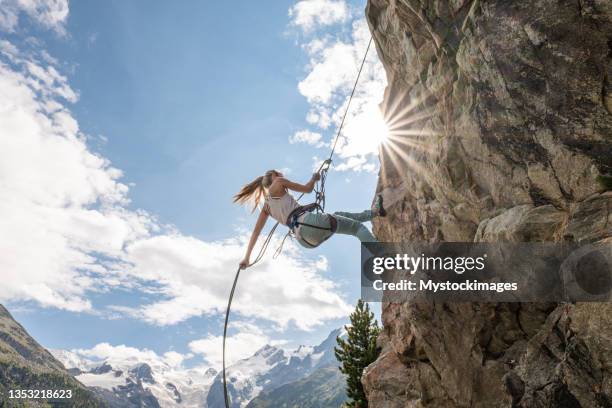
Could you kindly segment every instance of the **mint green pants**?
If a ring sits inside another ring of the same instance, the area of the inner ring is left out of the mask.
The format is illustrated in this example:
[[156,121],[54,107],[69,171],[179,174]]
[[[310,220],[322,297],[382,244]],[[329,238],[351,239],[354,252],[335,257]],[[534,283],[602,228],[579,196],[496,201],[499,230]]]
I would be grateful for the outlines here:
[[[305,214],[301,222],[309,225],[300,225],[296,234],[297,240],[301,245],[307,248],[312,248],[317,246],[331,236],[329,214],[312,212]],[[378,242],[363,222],[369,221],[373,218],[373,214],[371,210],[366,210],[360,213],[338,212],[333,213],[333,217],[337,220],[337,229],[335,233],[355,236],[362,242]]]

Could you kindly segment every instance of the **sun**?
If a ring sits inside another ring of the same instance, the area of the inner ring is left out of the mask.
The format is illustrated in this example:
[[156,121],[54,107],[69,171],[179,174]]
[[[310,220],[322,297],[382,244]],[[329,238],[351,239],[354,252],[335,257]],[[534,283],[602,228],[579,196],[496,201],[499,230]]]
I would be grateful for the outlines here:
[[371,134],[374,139],[377,146],[385,143],[389,140],[390,132],[387,124],[384,119],[381,113],[377,115],[373,115],[373,122],[371,128]]
[[365,135],[364,139],[368,141],[364,142],[369,146],[364,150],[368,150],[373,153],[377,153],[380,146],[388,142],[390,134],[389,128],[383,117],[383,116],[379,109],[377,109],[370,112],[364,119],[365,119],[361,124],[361,132]]
[[342,148],[343,153],[348,156],[364,156],[368,154],[377,154],[379,149],[380,145],[386,143],[389,137],[389,130],[380,111],[376,105],[365,109],[352,119],[345,128],[346,141]]

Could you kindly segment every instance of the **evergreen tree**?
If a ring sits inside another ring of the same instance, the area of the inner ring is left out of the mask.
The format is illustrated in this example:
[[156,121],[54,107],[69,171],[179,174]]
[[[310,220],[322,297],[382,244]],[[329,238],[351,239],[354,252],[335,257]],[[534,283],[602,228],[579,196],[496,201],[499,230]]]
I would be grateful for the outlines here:
[[346,406],[357,408],[367,408],[367,402],[361,381],[362,374],[364,369],[377,358],[380,351],[376,346],[376,340],[380,330],[372,312],[370,312],[369,306],[360,299],[357,304],[355,310],[350,316],[350,326],[344,326],[347,331],[347,336],[346,341],[338,336],[336,340],[338,345],[334,350],[336,357],[341,364],[340,371],[346,376],[347,388],[347,395],[350,399]]

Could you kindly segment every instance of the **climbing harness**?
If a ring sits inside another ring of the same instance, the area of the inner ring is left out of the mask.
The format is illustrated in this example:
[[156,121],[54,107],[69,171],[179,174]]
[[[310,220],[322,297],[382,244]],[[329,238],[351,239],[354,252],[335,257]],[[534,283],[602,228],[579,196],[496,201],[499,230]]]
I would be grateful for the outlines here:
[[302,225],[298,220],[299,217],[308,212],[317,211],[322,210],[320,204],[317,202],[306,205],[298,207],[289,214],[287,218],[286,224],[291,231],[297,226]]
[[[325,183],[328,171],[331,165],[333,156],[339,139],[362,71],[373,39],[371,36],[369,41],[350,95],[340,124],[337,132],[328,158],[322,163],[317,171],[320,175],[320,179],[315,186],[315,202],[311,204],[299,207],[290,214],[287,221],[288,226],[291,222],[294,228],[299,225],[305,225],[313,228],[330,230],[331,234],[320,243],[314,245],[303,240],[305,242],[313,248],[319,245],[333,235],[336,229],[336,223],[334,218],[330,216],[330,228],[326,228],[298,222],[296,217],[292,218],[292,214],[297,210],[308,209],[301,213],[316,211],[324,212],[325,204]],[[230,400],[227,386],[226,371],[226,345],[227,331],[232,302],[241,269],[239,265],[236,273],[230,293],[227,306],[224,324],[222,347],[222,372],[224,399],[226,408],[230,408]],[[249,264],[248,267],[252,266],[259,262],[263,257],[279,223],[278,220],[268,234],[261,247],[259,252],[254,261]],[[283,245],[287,237],[293,231],[291,226],[289,231],[283,239],[279,247],[274,253],[273,258],[275,258],[281,253]],[[302,193],[297,199],[298,202],[306,193]]]
[[[316,248],[332,236],[336,232],[337,226],[337,221],[333,216],[326,214],[329,223],[329,227],[325,227],[314,225],[299,221],[299,218],[303,215],[314,211],[319,212],[319,211],[323,212],[322,206],[320,204],[318,199],[316,202],[303,206],[301,206],[293,210],[289,215],[286,223],[289,228],[289,232],[285,236],[283,242],[290,233],[293,233],[297,236],[299,232],[298,229],[302,226],[307,226],[311,228],[322,230],[329,231],[328,235],[318,243],[312,243],[302,236],[300,236],[301,242],[306,244],[310,248]],[[282,245],[278,248],[282,248]]]

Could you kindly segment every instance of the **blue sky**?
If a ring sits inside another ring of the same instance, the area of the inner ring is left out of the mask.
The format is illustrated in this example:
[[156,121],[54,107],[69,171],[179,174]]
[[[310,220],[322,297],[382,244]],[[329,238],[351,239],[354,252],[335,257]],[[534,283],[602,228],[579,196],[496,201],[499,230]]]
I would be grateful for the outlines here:
[[[11,255],[5,262],[14,286],[0,291],[0,299],[39,342],[50,348],[89,350],[100,342],[152,350],[160,355],[172,349],[186,356],[186,364],[215,364],[216,346],[220,334],[225,297],[255,216],[231,203],[231,196],[244,184],[270,168],[286,169],[290,178],[306,182],[318,160],[325,155],[368,38],[363,16],[364,2],[313,0],[297,2],[69,2],[66,16],[49,6],[31,10],[14,4],[0,15],[3,91],[15,94],[0,120],[6,154],[21,158],[0,168],[12,204],[0,242]],[[235,349],[272,341],[287,347],[320,342],[328,332],[344,323],[347,312],[359,296],[359,243],[353,238],[337,236],[313,252],[289,245],[281,261],[269,261],[244,273],[232,333],[236,335]],[[377,105],[385,84],[382,70],[372,51],[336,163],[337,169],[328,178],[328,210],[360,210],[369,207],[376,187],[376,137],[380,137]],[[259,282],[276,279],[293,288],[278,297],[274,290],[287,290],[271,284],[262,289]],[[258,291],[279,301],[272,307],[249,291]],[[36,259],[28,259],[27,245]]]

